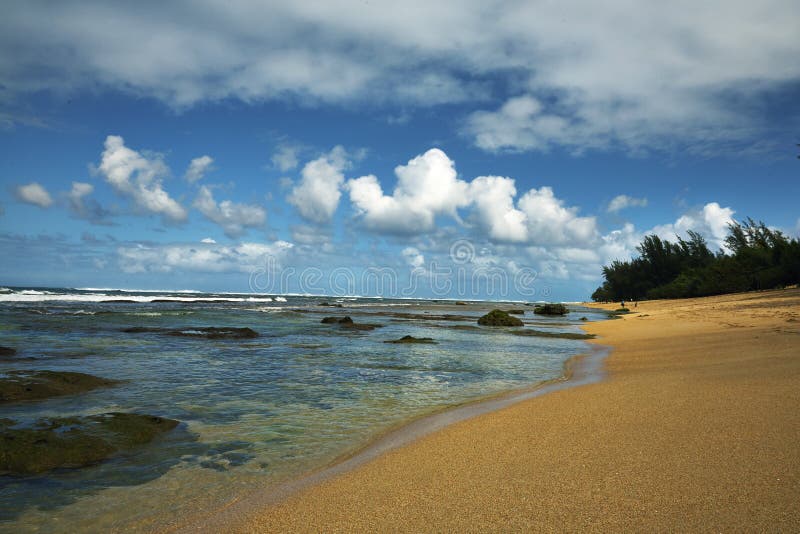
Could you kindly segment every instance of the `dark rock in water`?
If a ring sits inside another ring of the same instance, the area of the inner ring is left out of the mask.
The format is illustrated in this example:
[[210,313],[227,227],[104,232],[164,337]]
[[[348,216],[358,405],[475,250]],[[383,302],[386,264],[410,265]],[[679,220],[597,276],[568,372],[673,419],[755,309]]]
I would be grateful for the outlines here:
[[515,335],[522,336],[544,337],[551,338],[572,339],[579,340],[592,339],[596,337],[594,334],[563,332],[554,332],[530,329],[523,329],[521,330],[514,330],[510,332]]
[[126,333],[157,333],[177,337],[183,337],[213,339],[250,339],[259,337],[259,333],[249,328],[223,327],[188,327],[180,329],[168,329],[149,327],[130,327],[121,330]]
[[210,339],[250,339],[260,337],[257,332],[247,327],[241,328],[207,327],[201,327],[199,328],[187,328],[179,330],[174,330],[167,332],[167,335],[181,337],[200,337]]
[[369,331],[384,326],[379,324],[369,324],[355,323],[351,317],[347,316],[340,318],[331,316],[331,317],[324,317],[321,323],[326,324],[336,324],[343,328],[343,329],[361,331]]
[[546,304],[536,305],[534,309],[534,314],[547,315],[564,315],[568,313],[568,309],[564,304],[558,303],[548,303]]
[[0,346],[0,357],[5,356],[13,356],[17,353],[16,349],[8,347],[2,346]]
[[478,319],[478,325],[489,326],[523,326],[523,322],[519,319],[511,316],[507,313],[498,309],[496,309]]
[[344,306],[343,305],[339,303],[335,303],[321,302],[317,305],[319,306],[330,307],[334,307],[341,308]]
[[80,393],[103,387],[114,385],[121,382],[82,373],[58,371],[41,370],[37,371],[6,371],[6,377],[0,377],[0,404],[12,402],[43,399],[58,396]]
[[460,301],[456,301],[455,304],[456,305],[466,306],[467,304],[466,302]]
[[406,335],[399,339],[393,340],[387,340],[383,343],[394,344],[436,344],[438,343],[431,338],[418,338],[408,335]]
[[581,317],[580,320],[583,321],[588,321],[588,318],[584,316],[585,317]]
[[524,315],[525,311],[521,309],[513,309],[509,310],[507,310],[505,311],[509,314],[518,315]]
[[164,329],[151,327],[130,327],[122,330],[122,332],[127,333],[159,333],[164,331]]
[[108,299],[101,302],[106,303],[115,303],[113,304],[122,303],[126,303],[124,304],[132,303],[136,303],[137,301],[130,299]]
[[340,318],[335,316],[329,316],[322,319],[321,322],[323,324],[339,324],[345,326],[355,324],[351,317],[345,316]]
[[477,326],[473,325],[442,325],[443,327],[448,328],[455,330],[476,331],[481,331],[482,329]]
[[75,468],[95,464],[121,451],[148,443],[158,435],[176,427],[180,423],[175,420],[141,414],[123,413],[108,413],[94,416],[39,419],[34,425],[17,428],[16,422],[8,419],[0,419],[0,475],[28,475],[42,473],[58,468]]
[[353,323],[339,324],[344,329],[349,330],[366,331],[370,331],[383,326],[382,324],[377,324]]

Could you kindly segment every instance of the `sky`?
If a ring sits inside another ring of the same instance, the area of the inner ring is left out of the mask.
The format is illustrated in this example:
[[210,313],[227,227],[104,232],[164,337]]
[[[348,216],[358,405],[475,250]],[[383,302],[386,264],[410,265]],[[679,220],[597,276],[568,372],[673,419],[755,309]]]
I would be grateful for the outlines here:
[[187,2],[35,1],[6,3],[0,29],[0,285],[86,287],[531,300],[585,300],[602,281],[602,265],[633,257],[644,234],[673,239],[695,229],[718,251],[730,222],[750,216],[795,237],[800,233],[800,5],[793,0],[680,2],[500,1],[385,2],[372,0]]

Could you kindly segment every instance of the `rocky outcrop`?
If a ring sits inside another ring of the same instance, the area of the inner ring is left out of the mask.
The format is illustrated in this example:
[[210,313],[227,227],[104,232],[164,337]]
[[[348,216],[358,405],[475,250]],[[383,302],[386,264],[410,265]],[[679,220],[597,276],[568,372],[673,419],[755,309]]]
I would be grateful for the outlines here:
[[126,333],[157,333],[170,336],[179,337],[214,339],[250,339],[259,337],[258,332],[246,327],[242,328],[232,327],[188,327],[180,329],[169,329],[146,327],[131,327],[122,330]]
[[83,417],[48,418],[40,419],[32,425],[21,426],[11,419],[0,419],[0,475],[30,475],[42,473],[58,468],[76,468],[94,464],[125,450],[148,443],[158,435],[173,429],[180,423],[175,420],[135,413],[109,413]]
[[496,309],[483,316],[478,320],[478,324],[484,326],[523,326],[523,322],[519,319],[510,315],[506,312],[498,309]]
[[5,377],[0,377],[0,404],[13,402],[44,399],[52,397],[80,393],[103,387],[111,386],[120,383],[118,381],[106,379],[87,374],[74,372],[42,370],[34,371],[7,371]]
[[558,303],[548,303],[546,304],[536,305],[534,309],[534,314],[547,315],[557,315],[559,316],[568,314],[568,309],[564,304]]

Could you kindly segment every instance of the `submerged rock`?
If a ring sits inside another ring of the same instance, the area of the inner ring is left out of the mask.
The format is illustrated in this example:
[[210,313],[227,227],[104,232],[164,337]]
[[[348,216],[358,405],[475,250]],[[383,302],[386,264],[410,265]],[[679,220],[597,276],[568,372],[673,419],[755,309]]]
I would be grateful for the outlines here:
[[201,337],[209,339],[250,339],[260,337],[257,332],[247,327],[241,328],[204,327],[203,327],[201,328],[189,328],[178,330],[174,330],[167,333],[167,335],[182,337]]
[[457,301],[456,300],[455,305],[465,306],[468,304],[465,302],[461,301]]
[[510,316],[508,313],[498,309],[496,309],[483,316],[478,321],[478,325],[489,326],[523,326],[523,322],[518,318]]
[[10,347],[0,346],[0,357],[14,356],[17,352],[16,349]]
[[553,338],[572,339],[579,340],[592,339],[596,337],[594,334],[563,332],[555,332],[530,329],[523,329],[521,330],[514,330],[510,332],[515,335]]
[[510,309],[505,311],[509,314],[518,315],[524,315],[525,311],[522,309]]
[[418,338],[408,335],[407,335],[395,340],[387,340],[383,343],[394,344],[436,344],[438,343],[431,338]]
[[0,377],[0,404],[4,403],[31,400],[36,400],[59,396],[86,392],[97,388],[110,386],[120,383],[119,381],[106,379],[83,373],[59,371],[40,370],[38,371],[8,371],[5,377]]
[[168,329],[149,327],[131,327],[122,330],[126,333],[157,333],[177,337],[187,337],[213,339],[248,339],[260,337],[258,332],[246,327],[242,328],[232,327],[188,327],[180,329]]
[[325,302],[321,302],[317,305],[319,306],[328,307],[333,307],[342,308],[343,306],[342,304],[338,303],[331,303]]
[[27,475],[43,473],[58,468],[77,468],[97,463],[121,451],[148,443],[159,434],[169,431],[179,425],[178,421],[149,415],[130,413],[109,413],[83,417],[48,418],[40,419],[31,426],[21,426],[14,421],[7,419],[0,420],[0,475]]
[[547,304],[536,305],[534,309],[534,314],[547,315],[565,315],[569,312],[567,308],[564,304],[558,303],[545,303]]
[[369,331],[383,326],[384,325],[377,324],[355,323],[351,317],[345,316],[341,318],[330,316],[322,319],[321,323],[326,324],[336,324],[345,329],[363,331]]

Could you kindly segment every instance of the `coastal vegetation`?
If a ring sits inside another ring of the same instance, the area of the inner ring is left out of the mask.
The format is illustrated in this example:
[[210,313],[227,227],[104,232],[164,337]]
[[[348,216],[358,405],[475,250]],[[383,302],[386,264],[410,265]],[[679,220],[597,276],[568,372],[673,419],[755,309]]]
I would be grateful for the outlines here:
[[749,218],[743,222],[730,223],[725,243],[727,250],[711,251],[703,237],[697,232],[689,231],[687,239],[680,238],[674,243],[654,235],[647,235],[637,248],[639,256],[629,261],[615,261],[603,268],[604,282],[592,295],[593,301],[613,301],[696,297],[783,287],[800,282],[800,241],[788,238],[781,232]]

